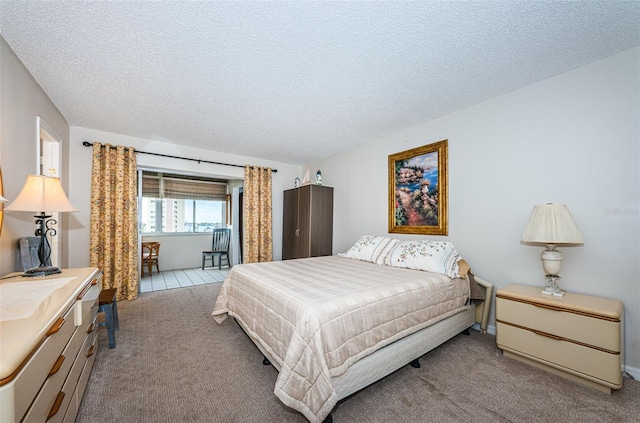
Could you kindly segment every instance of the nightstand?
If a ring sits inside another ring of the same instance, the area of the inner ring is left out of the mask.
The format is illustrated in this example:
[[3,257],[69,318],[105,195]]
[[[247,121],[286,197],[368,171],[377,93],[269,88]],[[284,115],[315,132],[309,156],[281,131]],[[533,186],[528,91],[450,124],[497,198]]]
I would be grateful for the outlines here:
[[613,389],[619,389],[622,385],[623,303],[615,300],[571,293],[567,292],[563,297],[554,297],[541,294],[540,287],[513,284],[498,290],[496,296],[496,342],[504,355],[609,393]]

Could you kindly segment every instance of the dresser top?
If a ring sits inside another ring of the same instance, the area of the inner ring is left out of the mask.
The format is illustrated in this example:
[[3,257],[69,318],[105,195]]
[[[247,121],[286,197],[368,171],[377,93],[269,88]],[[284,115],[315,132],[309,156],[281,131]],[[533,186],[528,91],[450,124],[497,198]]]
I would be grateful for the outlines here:
[[553,309],[564,310],[581,314],[597,316],[612,320],[619,320],[622,316],[624,307],[622,302],[618,300],[604,298],[568,292],[562,297],[547,295],[541,293],[544,287],[515,284],[511,284],[498,290],[496,294],[496,298],[504,298],[536,305],[537,304]]
[[98,272],[98,268],[65,269],[61,273],[45,277],[22,277],[20,272],[13,277],[0,281],[0,380],[5,379],[13,373],[46,336],[48,331],[57,320],[61,316],[74,305],[86,284]]

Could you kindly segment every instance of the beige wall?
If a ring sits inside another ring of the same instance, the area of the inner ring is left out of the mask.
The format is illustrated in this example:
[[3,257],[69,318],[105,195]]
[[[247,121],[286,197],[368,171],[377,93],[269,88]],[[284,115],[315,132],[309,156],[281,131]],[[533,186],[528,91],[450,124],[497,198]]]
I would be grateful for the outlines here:
[[[37,128],[38,115],[62,138],[63,160],[62,182],[68,193],[68,157],[69,125],[65,119],[11,49],[4,39],[0,36],[0,158],[4,187],[4,196],[10,201],[16,197],[25,182],[27,173],[38,173],[37,150],[38,137]],[[0,275],[18,270],[17,247],[18,239],[25,236],[33,236],[36,227],[32,213],[22,212],[5,212],[3,229],[0,238]],[[63,266],[68,264],[67,216],[62,215],[62,231],[58,234],[62,241],[61,261]]]
[[346,251],[362,234],[387,235],[388,199],[388,155],[445,139],[449,145],[449,237],[406,235],[398,238],[429,238],[448,239],[454,243],[478,275],[501,287],[511,283],[545,286],[539,255],[542,248],[520,245],[520,238],[534,205],[554,202],[567,204],[584,236],[584,246],[560,248],[564,255],[560,286],[570,291],[619,299],[625,303],[626,365],[640,377],[640,49],[637,48],[543,81],[311,164],[312,169],[322,169],[324,183],[335,187],[334,252]]

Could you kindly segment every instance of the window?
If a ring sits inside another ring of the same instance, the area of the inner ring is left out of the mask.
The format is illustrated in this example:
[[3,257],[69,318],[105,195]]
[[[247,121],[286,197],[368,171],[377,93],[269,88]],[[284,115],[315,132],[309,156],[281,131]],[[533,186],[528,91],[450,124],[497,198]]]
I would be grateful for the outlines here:
[[226,201],[227,181],[208,178],[143,171],[142,176],[141,231],[145,234],[187,233],[201,233],[212,232],[214,228],[224,227],[226,219]]

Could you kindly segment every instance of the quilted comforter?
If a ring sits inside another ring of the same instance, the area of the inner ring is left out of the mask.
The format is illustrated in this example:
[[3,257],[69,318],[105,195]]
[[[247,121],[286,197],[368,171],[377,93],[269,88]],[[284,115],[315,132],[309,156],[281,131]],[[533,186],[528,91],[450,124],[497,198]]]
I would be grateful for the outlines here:
[[253,340],[273,361],[279,372],[274,393],[284,404],[301,412],[312,422],[321,422],[331,411],[338,400],[330,378],[343,374],[356,361],[397,340],[461,311],[469,308],[469,281],[429,272],[388,267],[338,256],[329,256],[285,261],[235,265],[224,283],[215,304],[212,315],[219,324],[229,315],[235,317]]

